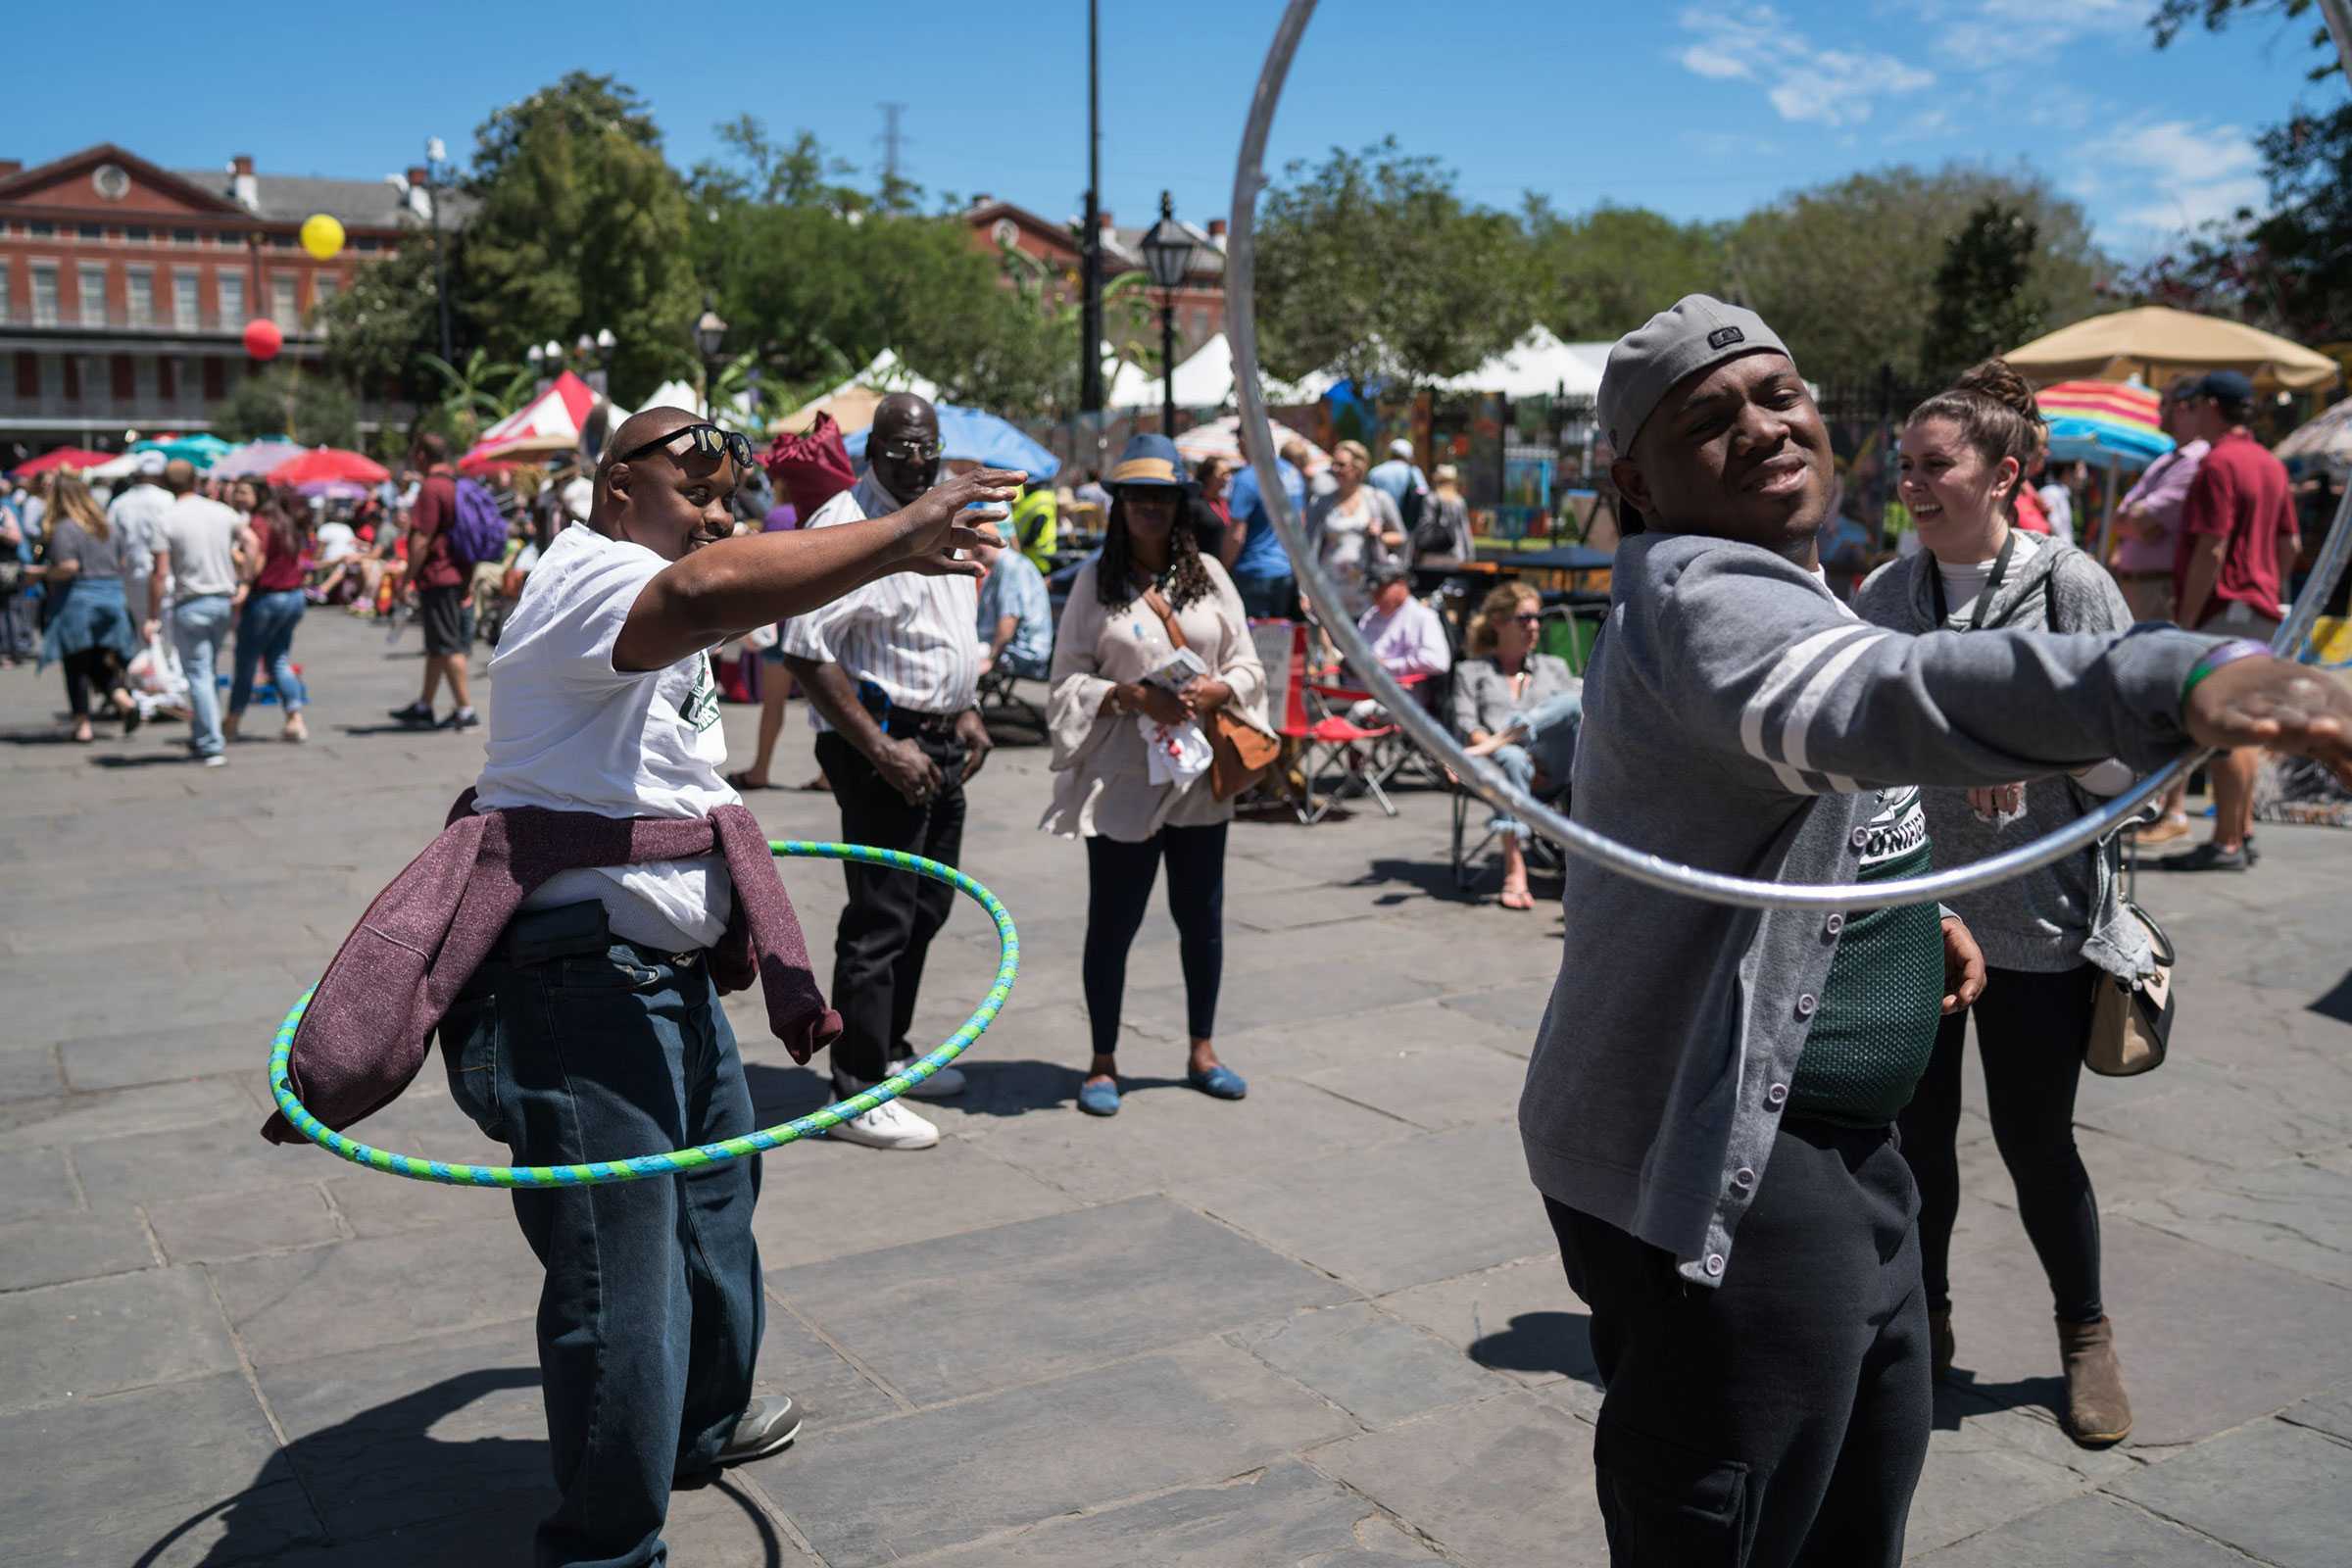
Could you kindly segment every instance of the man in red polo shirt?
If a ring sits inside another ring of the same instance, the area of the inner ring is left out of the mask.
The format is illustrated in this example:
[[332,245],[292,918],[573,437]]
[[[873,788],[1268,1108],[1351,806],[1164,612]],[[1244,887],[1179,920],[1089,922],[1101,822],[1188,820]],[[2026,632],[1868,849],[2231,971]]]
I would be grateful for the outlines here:
[[390,713],[395,720],[416,728],[435,728],[432,701],[446,676],[456,708],[439,728],[473,730],[480,723],[469,700],[467,658],[470,629],[466,604],[468,572],[452,552],[449,530],[456,517],[456,473],[446,461],[447,443],[439,433],[424,430],[415,438],[409,466],[423,474],[412,512],[409,539],[409,575],[426,647],[420,697],[409,707]]
[[[2187,393],[2184,403],[2190,436],[2210,443],[2184,502],[2176,570],[2178,620],[2180,626],[2267,642],[2276,634],[2283,612],[2282,566],[2296,558],[2300,539],[2285,467],[2246,428],[2254,397],[2253,383],[2239,371],[2207,372]],[[2219,752],[2209,765],[2216,809],[2212,840],[2166,863],[2175,870],[2245,870],[2252,864],[2252,795],[2261,755],[2259,747]]]

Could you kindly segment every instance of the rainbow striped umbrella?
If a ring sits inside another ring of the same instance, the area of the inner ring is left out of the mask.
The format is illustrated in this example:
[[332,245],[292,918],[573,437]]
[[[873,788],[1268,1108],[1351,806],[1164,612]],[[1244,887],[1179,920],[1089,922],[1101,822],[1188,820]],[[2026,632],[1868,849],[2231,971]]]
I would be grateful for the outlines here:
[[2049,429],[2049,457],[2056,462],[2083,461],[2107,467],[2139,468],[2173,449],[2175,442],[2161,430],[2158,416],[2159,395],[2135,380],[2123,382],[2084,379],[2061,382],[2040,390],[2035,397]]

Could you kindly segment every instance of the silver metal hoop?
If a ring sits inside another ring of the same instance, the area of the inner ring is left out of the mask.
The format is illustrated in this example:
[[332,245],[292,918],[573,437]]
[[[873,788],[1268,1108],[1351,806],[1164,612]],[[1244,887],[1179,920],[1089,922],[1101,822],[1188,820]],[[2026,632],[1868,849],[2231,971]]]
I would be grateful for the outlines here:
[[[2104,837],[2189,772],[2208,753],[2188,755],[2074,822],[2026,845],[1969,864],[1921,876],[1863,884],[1788,884],[1747,879],[1708,871],[1631,848],[1560,815],[1513,785],[1488,760],[1473,758],[1380,663],[1348,614],[1339,594],[1310,550],[1281,484],[1259,375],[1254,319],[1254,218],[1266,142],[1293,58],[1316,0],[1290,0],[1267,54],[1238,155],[1227,252],[1227,329],[1234,356],[1241,419],[1262,497],[1308,600],[1352,668],[1396,722],[1493,807],[1528,823],[1568,851],[1650,886],[1733,906],[1825,910],[1923,903],[1987,888],[2050,863]],[[2294,657],[2352,554],[2352,489],[2348,489],[2304,591],[2271,644],[2277,655]],[[2347,75],[2352,77],[2352,11],[2345,0],[2318,0]]]

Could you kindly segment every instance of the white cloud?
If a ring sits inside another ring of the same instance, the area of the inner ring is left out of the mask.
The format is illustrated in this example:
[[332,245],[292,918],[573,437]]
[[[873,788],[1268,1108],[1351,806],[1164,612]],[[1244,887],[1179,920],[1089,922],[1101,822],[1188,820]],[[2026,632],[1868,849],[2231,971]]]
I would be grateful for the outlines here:
[[1753,4],[1727,10],[1686,9],[1679,18],[1684,30],[1697,37],[1676,57],[1685,68],[1711,81],[1746,80],[1761,84],[1774,108],[1785,120],[1839,127],[1870,118],[1873,98],[1906,95],[1933,84],[1933,75],[1886,53],[1816,47],[1770,5]]
[[2179,119],[2138,122],[2110,131],[2076,149],[2086,169],[2070,182],[2095,212],[2104,208],[2114,225],[2125,229],[2177,230],[2231,216],[2241,207],[2263,209],[2268,189],[2259,172],[2259,154],[2241,126],[2201,124]]
[[2145,50],[2149,0],[1917,0],[1918,13],[1936,31],[1937,53],[1968,61],[1977,69],[2028,60],[2086,37],[2129,38]]

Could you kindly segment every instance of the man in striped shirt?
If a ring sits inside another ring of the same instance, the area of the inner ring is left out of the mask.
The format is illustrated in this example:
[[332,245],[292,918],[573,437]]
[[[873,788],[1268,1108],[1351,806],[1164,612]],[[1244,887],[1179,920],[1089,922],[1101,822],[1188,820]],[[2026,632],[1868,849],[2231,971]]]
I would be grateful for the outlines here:
[[[904,851],[951,865],[958,862],[965,813],[962,784],[977,772],[992,745],[975,706],[980,652],[973,637],[979,603],[970,578],[883,576],[809,614],[783,622],[778,647],[786,667],[808,695],[819,728],[815,754],[840,807],[844,841]],[[848,900],[839,921],[831,998],[845,1024],[832,1055],[836,1087],[845,1097],[861,1091],[893,1072],[893,1061],[914,1054],[907,1038],[929,945],[949,914],[955,893],[948,886],[896,869],[844,861]],[[869,436],[867,475],[819,510],[806,526],[813,529],[896,512],[932,488],[940,477],[941,442],[936,412],[922,397],[895,393],[878,405]],[[937,1127],[897,1100],[839,1126],[831,1136],[880,1149],[921,1149],[938,1143]],[[908,1092],[926,1099],[959,1094],[963,1075],[947,1066]]]

